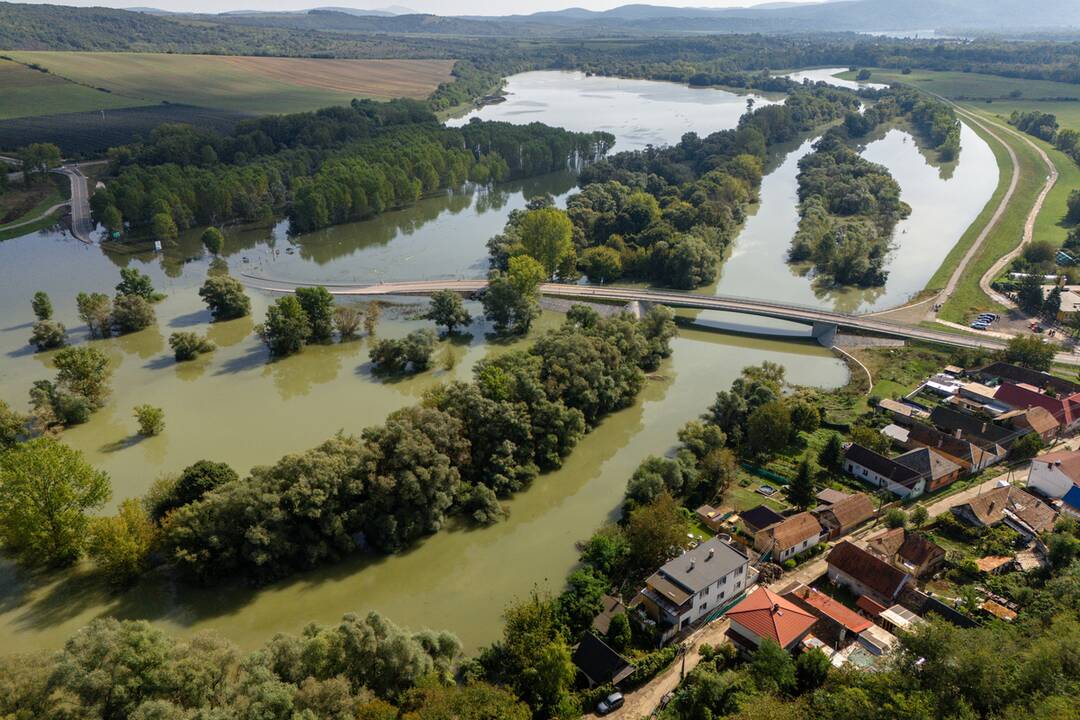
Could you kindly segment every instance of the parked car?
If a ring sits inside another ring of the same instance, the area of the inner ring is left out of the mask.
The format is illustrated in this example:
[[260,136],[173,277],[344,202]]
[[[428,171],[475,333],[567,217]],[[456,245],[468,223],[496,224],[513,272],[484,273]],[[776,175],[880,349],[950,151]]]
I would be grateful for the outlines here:
[[658,707],[658,709],[662,710],[666,708],[670,703],[673,699],[675,694],[673,691],[670,691],[662,697]]
[[970,327],[977,330],[987,330],[990,326],[985,322],[977,321],[972,323],[971,323]]
[[989,323],[993,323],[997,318],[997,316],[990,314],[982,314],[977,317],[977,320],[982,321]]
[[994,313],[990,312],[983,313],[978,317],[986,317],[994,321],[1000,319],[1000,316]]
[[619,691],[611,694],[597,704],[597,714],[602,716],[606,715],[623,706],[625,701],[623,695]]

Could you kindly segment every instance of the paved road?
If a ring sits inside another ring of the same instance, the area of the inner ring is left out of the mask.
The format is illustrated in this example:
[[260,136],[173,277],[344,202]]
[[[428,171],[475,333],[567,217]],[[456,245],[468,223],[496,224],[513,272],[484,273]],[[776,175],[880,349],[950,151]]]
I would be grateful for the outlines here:
[[[624,303],[633,301],[665,305],[670,307],[738,313],[811,324],[832,325],[842,329],[858,330],[889,337],[926,341],[953,346],[991,350],[1002,350],[1006,343],[999,339],[938,331],[903,325],[868,315],[855,315],[771,301],[723,296],[709,296],[658,290],[551,283],[546,283],[540,286],[541,294],[570,299],[610,301]],[[362,285],[340,284],[324,285],[333,295],[369,297],[396,295],[429,295],[438,290],[450,290],[460,293],[472,293],[487,287],[486,279],[468,280],[405,281]],[[311,286],[318,283],[298,283],[270,279],[244,273],[245,283],[254,288],[272,292],[291,293],[298,287]],[[1059,353],[1056,359],[1061,364],[1080,365],[1080,356],[1072,353]]]
[[71,189],[70,205],[71,209],[70,219],[72,234],[81,241],[90,245],[93,241],[91,236],[94,226],[90,216],[89,195],[86,176],[82,172],[78,163],[64,166],[53,171],[69,178]]

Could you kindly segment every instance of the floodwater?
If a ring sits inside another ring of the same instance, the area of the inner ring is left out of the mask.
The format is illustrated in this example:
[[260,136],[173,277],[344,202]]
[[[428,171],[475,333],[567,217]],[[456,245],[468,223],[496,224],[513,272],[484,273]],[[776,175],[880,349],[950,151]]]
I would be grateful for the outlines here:
[[[509,502],[510,520],[487,529],[447,529],[399,556],[353,559],[258,590],[240,586],[197,591],[154,575],[129,592],[115,596],[79,570],[43,577],[0,563],[0,647],[13,651],[57,647],[75,630],[97,616],[144,618],[181,635],[212,628],[249,649],[279,631],[297,632],[309,621],[333,622],[345,612],[379,610],[405,626],[449,628],[472,650],[498,636],[501,608],[535,588],[557,590],[576,560],[575,544],[617,511],[626,480],[643,457],[670,449],[680,426],[703,411],[716,391],[727,387],[742,367],[768,360],[786,365],[791,381],[833,388],[847,381],[846,367],[814,344],[685,330],[674,344],[674,355],[650,381],[635,406],[612,416],[581,443],[562,470],[545,476]],[[196,293],[209,267],[194,232],[163,254],[112,254],[47,230],[0,244],[0,398],[24,409],[31,382],[52,376],[48,354],[33,354],[26,344],[33,318],[29,302],[33,291],[46,290],[75,342],[85,342],[73,299],[79,290],[111,292],[122,266],[146,271],[168,297],[157,306],[158,326],[130,336],[94,342],[109,355],[114,371],[111,401],[88,424],[66,431],[64,439],[112,477],[114,492],[109,511],[122,499],[143,494],[156,477],[203,458],[230,462],[240,473],[317,444],[339,430],[354,433],[415,402],[427,387],[451,378],[467,379],[476,361],[509,347],[487,341],[482,320],[451,348],[457,364],[400,381],[380,380],[369,371],[366,340],[305,349],[304,353],[272,364],[251,330],[273,298],[252,292],[253,317],[214,325]],[[575,181],[568,173],[491,188],[464,188],[370,220],[290,238],[285,224],[227,232],[227,260],[232,270],[268,277],[326,283],[481,276],[486,270],[486,243],[529,198],[549,192],[563,204]],[[481,109],[482,117],[548,122],[581,130],[605,127],[615,132],[620,149],[675,142],[687,130],[703,134],[735,125],[747,98],[722,91],[558,73],[534,73],[510,79],[511,100]],[[982,192],[965,174],[968,162],[992,191],[997,168],[980,166],[977,138],[966,131],[962,159],[948,180],[897,130],[869,143],[867,157],[889,162],[915,212],[899,244],[916,255],[909,270],[900,257],[879,303],[917,291],[964,229],[964,192]],[[783,259],[796,223],[794,165],[809,144],[792,149],[765,178],[760,205],[743,230],[714,292],[750,294],[835,307],[842,300],[815,292],[812,279],[795,275]],[[208,334],[219,350],[192,363],[178,365],[171,359],[166,337],[178,329]],[[164,435],[140,441],[135,435],[134,404],[161,405],[167,421]],[[385,310],[378,334],[396,337],[428,323],[414,319],[416,305]],[[559,316],[545,313],[540,327],[558,324]],[[861,309],[872,300],[843,301]]]
[[[0,562],[0,646],[9,651],[59,647],[72,632],[96,617],[144,618],[181,635],[212,628],[249,649],[279,631],[298,632],[308,621],[335,622],[344,612],[379,610],[405,626],[446,628],[457,633],[471,650],[499,635],[501,608],[534,588],[558,590],[576,559],[575,544],[617,511],[628,476],[645,455],[665,452],[674,444],[679,426],[703,412],[715,392],[728,386],[742,367],[768,360],[787,365],[791,381],[834,388],[847,381],[847,368],[824,349],[810,343],[730,336],[688,329],[675,342],[675,354],[650,381],[636,405],[609,418],[582,442],[562,470],[545,476],[509,502],[510,520],[483,530],[452,529],[432,536],[401,556],[353,559],[261,589],[233,586],[204,591],[173,584],[167,577],[150,576],[132,591],[113,595],[82,570],[40,576]],[[339,430],[354,433],[417,401],[425,389],[450,378],[467,379],[477,360],[513,347],[487,341],[485,324],[478,320],[452,348],[457,364],[396,382],[373,377],[367,359],[368,340],[309,348],[296,356],[272,363],[252,332],[272,297],[252,292],[253,317],[214,325],[196,293],[210,264],[193,232],[164,253],[115,254],[79,243],[63,232],[47,231],[0,243],[0,398],[24,409],[31,382],[53,375],[48,354],[33,354],[27,343],[33,318],[28,301],[35,290],[48,292],[74,343],[87,340],[76,314],[75,296],[80,290],[111,292],[126,265],[145,271],[168,297],[156,306],[158,325],[133,335],[93,342],[109,356],[113,369],[113,395],[88,424],[66,431],[64,439],[112,477],[113,493],[107,512],[125,498],[142,495],[155,478],[203,458],[230,462],[240,473],[317,444]],[[524,182],[444,194],[374,219],[290,239],[284,225],[227,232],[227,260],[232,270],[272,277],[332,282],[482,275],[487,239],[501,229],[509,213],[535,195],[550,193],[565,201],[574,177],[556,174]],[[737,121],[739,107],[724,116],[715,109],[667,125],[649,141],[672,143],[688,130],[706,133]],[[167,346],[168,335],[180,329],[208,334],[219,350],[192,363],[176,365]],[[166,431],[156,438],[137,439],[132,407],[145,402],[164,408]],[[399,336],[429,323],[414,319],[416,305],[386,309],[378,331],[381,336]],[[680,95],[676,86],[660,85],[654,92],[660,98]],[[682,88],[687,98],[709,98],[711,93]],[[556,314],[544,314],[540,328],[561,322]],[[625,101],[648,104],[647,93],[639,92]],[[636,140],[619,134],[623,148]]]
[[866,312],[899,306],[922,290],[943,260],[992,197],[998,182],[998,168],[991,148],[965,123],[961,132],[962,149],[959,161],[942,166],[934,158],[935,153],[924,153],[910,132],[893,126],[870,137],[861,152],[866,159],[887,166],[901,188],[901,198],[913,208],[910,216],[898,223],[893,240],[894,248],[886,261],[887,283],[880,288],[840,288],[824,285],[807,274],[808,267],[787,264],[786,255],[799,223],[797,183],[798,161],[811,151],[814,140],[807,140],[788,152],[763,179],[759,204],[745,224],[721,270],[717,285],[702,292],[771,299],[845,312]]
[[799,83],[805,80],[812,82],[823,82],[838,87],[854,90],[866,88],[879,89],[887,87],[887,85],[870,81],[853,81],[840,78],[836,75],[846,72],[846,68],[813,68],[789,73],[784,76]]
[[617,136],[616,151],[634,150],[646,147],[673,144],[686,132],[692,130],[702,134],[736,126],[741,115],[746,112],[748,99],[759,105],[782,101],[782,97],[770,99],[754,93],[737,93],[716,88],[693,88],[672,83],[594,76],[590,77],[581,72],[535,71],[509,77],[504,90],[506,98],[505,102],[485,106],[447,123],[456,127],[475,117],[521,124],[539,122],[576,131],[604,130]]

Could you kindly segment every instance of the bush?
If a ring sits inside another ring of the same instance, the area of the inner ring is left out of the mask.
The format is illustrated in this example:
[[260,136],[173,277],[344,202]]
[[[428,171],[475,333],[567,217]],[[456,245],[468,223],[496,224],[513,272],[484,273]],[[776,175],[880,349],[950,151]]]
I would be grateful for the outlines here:
[[139,428],[139,434],[145,436],[154,436],[160,434],[164,429],[164,413],[162,409],[146,404],[134,407],[134,415],[138,422]]
[[190,361],[196,359],[199,354],[211,352],[215,349],[215,345],[207,339],[203,338],[192,332],[181,331],[172,333],[167,341],[174,352],[176,362]]
[[33,326],[30,342],[39,351],[43,351],[63,347],[66,343],[66,330],[63,324],[48,319],[35,322]]
[[908,516],[904,511],[898,508],[890,508],[885,515],[885,522],[889,528],[902,528],[906,526],[908,521]]
[[245,293],[242,284],[236,279],[226,275],[215,275],[208,278],[200,289],[199,294],[209,308],[214,321],[220,321],[238,318],[248,315],[251,309],[250,300]]
[[413,331],[403,339],[386,339],[375,342],[369,353],[372,363],[381,371],[394,374],[407,372],[416,373],[428,369],[436,338],[434,332],[428,329]]
[[156,315],[149,301],[140,295],[130,294],[132,295],[117,295],[113,304],[113,323],[121,334],[136,332],[148,327],[156,322]]
[[203,233],[201,237],[201,241],[207,251],[214,255],[220,255],[224,248],[224,237],[221,231],[215,227],[209,227]]
[[782,562],[783,568],[788,571],[796,569],[797,563],[796,558],[789,558]]
[[679,644],[673,644],[650,653],[635,661],[635,670],[624,682],[623,688],[636,687],[650,680],[672,663],[678,655]]

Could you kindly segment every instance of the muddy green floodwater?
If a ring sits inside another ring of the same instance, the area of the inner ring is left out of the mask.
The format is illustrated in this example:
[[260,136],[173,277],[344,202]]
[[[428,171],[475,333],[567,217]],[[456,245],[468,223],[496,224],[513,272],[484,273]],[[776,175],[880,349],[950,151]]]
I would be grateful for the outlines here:
[[[684,330],[674,344],[674,355],[650,381],[635,406],[609,418],[581,443],[562,470],[543,477],[509,502],[510,520],[485,530],[445,530],[399,556],[351,560],[260,589],[234,586],[205,591],[177,585],[165,577],[151,577],[129,592],[112,595],[84,571],[38,575],[0,564],[0,647],[13,651],[57,646],[76,629],[97,616],[144,618],[180,635],[211,628],[250,649],[278,631],[296,632],[308,621],[332,622],[345,612],[378,609],[403,625],[452,629],[471,650],[497,637],[504,605],[536,588],[557,590],[576,560],[575,543],[616,512],[627,478],[643,457],[670,449],[680,426],[703,411],[716,391],[727,387],[742,367],[768,360],[785,364],[791,381],[833,388],[847,381],[847,368],[824,349],[802,342]],[[114,254],[83,245],[61,232],[41,232],[0,244],[0,398],[24,408],[31,381],[51,376],[49,355],[29,352],[30,297],[35,290],[48,291],[74,342],[86,341],[74,308],[79,290],[110,292],[123,265],[146,271],[168,297],[157,306],[158,326],[123,338],[94,342],[111,357],[114,395],[90,423],[67,431],[63,438],[113,478],[111,509],[122,499],[143,494],[156,477],[202,458],[228,461],[240,471],[313,446],[339,430],[355,433],[418,399],[425,389],[446,379],[467,378],[478,359],[513,347],[486,341],[484,322],[476,322],[453,347],[456,366],[392,382],[371,375],[365,341],[307,348],[302,354],[272,364],[251,331],[272,298],[252,292],[253,317],[214,325],[196,293],[209,264],[193,233],[163,254]],[[290,238],[285,224],[227,233],[227,259],[234,273],[327,283],[482,276],[486,269],[486,241],[531,197],[550,192],[563,204],[575,180],[568,172],[488,189],[473,188],[425,199],[414,206],[369,220]],[[641,81],[615,90],[602,79],[558,73],[518,78],[511,100],[497,107],[510,114],[515,100],[542,98],[547,115],[524,112],[515,121],[575,119],[612,103],[639,118],[638,124],[610,124],[622,148],[674,141],[688,130],[705,133],[735,124],[746,97]],[[794,163],[810,146],[792,148],[765,179],[760,205],[739,238],[714,292],[769,296],[813,304],[834,304],[783,263],[794,216]],[[174,364],[166,342],[169,333],[181,329],[207,333],[219,350],[193,363]],[[138,440],[130,409],[143,401],[165,408],[166,430],[160,437]],[[909,140],[884,138],[886,160],[930,176],[937,173]],[[387,309],[378,333],[396,337],[426,323],[411,319],[412,307]],[[918,273],[894,273],[896,298],[920,288]],[[943,254],[960,235],[951,228],[935,237]],[[560,316],[545,313],[540,328],[561,322]],[[972,153],[967,143],[953,183]],[[636,130],[664,116],[650,135]],[[532,95],[528,81],[543,85]]]

